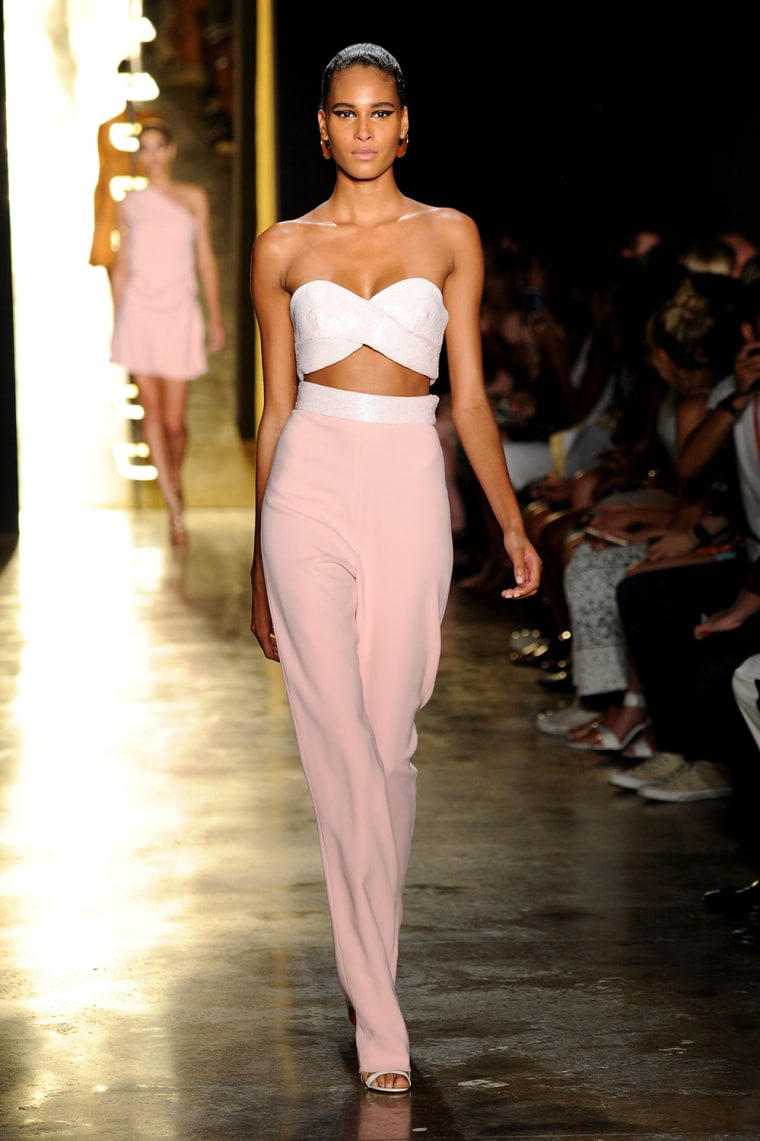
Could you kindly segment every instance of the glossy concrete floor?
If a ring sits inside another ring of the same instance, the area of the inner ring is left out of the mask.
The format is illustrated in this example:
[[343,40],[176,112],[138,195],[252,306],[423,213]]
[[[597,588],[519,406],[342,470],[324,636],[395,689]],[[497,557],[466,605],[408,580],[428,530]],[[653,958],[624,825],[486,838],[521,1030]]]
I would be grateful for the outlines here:
[[419,719],[419,820],[406,900],[399,987],[413,1046],[414,1088],[396,1099],[363,1092],[357,1081],[351,1031],[337,985],[312,812],[297,758],[279,668],[264,661],[248,631],[248,576],[252,517],[247,509],[190,510],[191,543],[183,552],[169,547],[163,512],[107,510],[58,519],[27,519],[0,572],[0,907],[0,1137],[110,1141],[169,1138],[173,1141],[389,1141],[530,1138],[759,1138],[760,1134],[758,955],[729,943],[731,921],[706,913],[700,898],[707,887],[748,883],[751,874],[736,862],[728,802],[656,806],[606,784],[609,765],[534,730],[533,717],[548,701],[533,672],[509,664],[508,639],[517,614],[500,600],[469,598],[455,584],[446,618],[439,687]]

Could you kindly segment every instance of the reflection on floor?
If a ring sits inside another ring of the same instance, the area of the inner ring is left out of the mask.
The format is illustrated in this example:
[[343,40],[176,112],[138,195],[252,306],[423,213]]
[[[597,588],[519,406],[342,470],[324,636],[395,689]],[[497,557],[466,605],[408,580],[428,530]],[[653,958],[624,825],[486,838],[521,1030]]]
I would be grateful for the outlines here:
[[532,718],[547,702],[533,672],[508,663],[509,604],[451,593],[438,689],[419,719],[420,818],[406,899],[399,986],[413,1045],[414,1091],[394,1100],[359,1088],[351,1035],[334,974],[315,832],[278,668],[264,661],[248,631],[248,577],[252,521],[250,510],[191,508],[188,550],[171,549],[162,512],[93,511],[74,518],[26,521],[20,542],[0,573],[0,899],[1,1135],[6,1138],[328,1141],[527,1138],[755,1138],[760,1136],[757,955],[729,943],[731,922],[705,912],[703,890],[752,878],[735,860],[727,802],[656,806],[606,784],[612,762],[568,750],[561,740],[537,733]]

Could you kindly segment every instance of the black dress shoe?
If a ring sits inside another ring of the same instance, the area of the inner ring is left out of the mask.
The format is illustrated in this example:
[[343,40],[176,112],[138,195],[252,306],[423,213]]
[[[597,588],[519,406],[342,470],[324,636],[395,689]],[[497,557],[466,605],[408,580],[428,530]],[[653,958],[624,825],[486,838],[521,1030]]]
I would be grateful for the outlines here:
[[704,905],[713,912],[732,915],[747,913],[753,908],[760,907],[760,879],[741,889],[722,888],[709,891],[703,897]]
[[750,949],[756,951],[760,950],[760,907],[753,907],[749,912],[747,916],[747,926],[732,931],[730,935],[730,940],[733,944],[742,946]]

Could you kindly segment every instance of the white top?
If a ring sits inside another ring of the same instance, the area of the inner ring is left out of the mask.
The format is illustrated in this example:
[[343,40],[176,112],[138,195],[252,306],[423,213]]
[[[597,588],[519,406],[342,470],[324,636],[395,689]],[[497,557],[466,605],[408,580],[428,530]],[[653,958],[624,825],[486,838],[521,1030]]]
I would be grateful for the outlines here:
[[364,298],[337,283],[324,280],[309,281],[298,287],[291,296],[290,309],[294,330],[297,371],[299,379],[346,358],[363,346],[368,346],[401,365],[430,378],[431,385],[438,375],[443,336],[449,318],[439,287],[424,277],[410,277],[391,284],[369,298]]

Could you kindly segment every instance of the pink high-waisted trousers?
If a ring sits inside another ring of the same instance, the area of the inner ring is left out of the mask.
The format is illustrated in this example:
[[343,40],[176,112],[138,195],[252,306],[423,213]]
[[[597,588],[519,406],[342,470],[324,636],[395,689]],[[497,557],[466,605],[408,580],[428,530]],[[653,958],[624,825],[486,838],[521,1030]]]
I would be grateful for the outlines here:
[[302,381],[296,406],[280,436],[263,504],[261,527],[263,563],[275,634],[302,764],[314,806],[332,925],[339,983],[357,1015],[356,1040],[361,1071],[409,1069],[409,1042],[395,987],[403,892],[414,827],[417,770],[411,762],[417,743],[415,715],[432,694],[440,656],[440,629],[452,577],[452,539],[442,451],[435,425],[436,396],[387,397],[348,392]]

